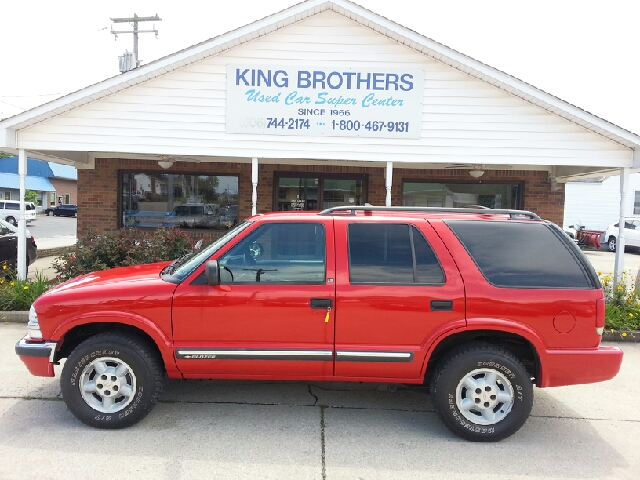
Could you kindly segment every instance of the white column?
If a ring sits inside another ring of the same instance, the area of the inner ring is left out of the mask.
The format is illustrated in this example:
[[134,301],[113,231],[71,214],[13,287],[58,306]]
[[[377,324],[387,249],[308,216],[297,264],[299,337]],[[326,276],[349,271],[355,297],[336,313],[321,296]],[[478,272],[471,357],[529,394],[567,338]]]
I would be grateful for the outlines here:
[[252,187],[252,215],[257,215],[257,196],[258,174],[258,158],[252,158],[252,173],[251,177]]
[[630,168],[620,168],[620,198],[619,221],[619,228],[616,246],[614,270],[614,290],[622,279],[624,267],[624,253],[625,243],[624,232],[625,210],[625,206],[627,202],[629,174]]
[[20,204],[20,209],[18,217],[18,234],[17,257],[17,275],[19,280],[25,280],[27,272],[26,255],[26,231],[25,208],[25,201],[24,199],[26,191],[25,185],[25,181],[27,170],[27,156],[24,149],[20,149],[19,152],[18,168],[19,180],[19,186],[20,192],[19,196]]
[[391,206],[391,190],[392,186],[393,166],[393,162],[389,161],[386,166],[386,176],[385,181],[386,195],[385,206]]

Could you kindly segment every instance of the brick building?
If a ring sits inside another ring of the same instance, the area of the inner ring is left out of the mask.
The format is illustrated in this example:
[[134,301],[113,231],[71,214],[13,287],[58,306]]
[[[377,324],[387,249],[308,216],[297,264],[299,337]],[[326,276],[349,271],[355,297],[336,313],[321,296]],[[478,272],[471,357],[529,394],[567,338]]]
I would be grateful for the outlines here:
[[255,213],[282,210],[321,209],[338,205],[374,204],[455,207],[469,205],[526,209],[559,224],[563,220],[564,184],[567,180],[624,172],[640,164],[635,152],[640,143],[638,136],[480,62],[452,50],[346,0],[311,0],[0,122],[0,149],[11,152],[23,151],[39,158],[60,160],[78,167],[78,233],[114,231],[125,226],[187,228],[197,238],[212,239],[234,223]]

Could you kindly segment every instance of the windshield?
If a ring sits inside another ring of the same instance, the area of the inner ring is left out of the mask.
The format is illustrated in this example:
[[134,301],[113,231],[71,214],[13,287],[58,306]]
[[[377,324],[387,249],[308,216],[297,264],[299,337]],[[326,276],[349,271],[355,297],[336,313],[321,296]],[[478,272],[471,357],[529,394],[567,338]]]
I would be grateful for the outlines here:
[[224,245],[253,223],[254,222],[246,221],[239,224],[235,227],[209,245],[204,248],[200,251],[180,258],[172,264],[175,268],[167,270],[166,268],[161,275],[171,275],[173,281],[181,282],[205,261],[209,258]]

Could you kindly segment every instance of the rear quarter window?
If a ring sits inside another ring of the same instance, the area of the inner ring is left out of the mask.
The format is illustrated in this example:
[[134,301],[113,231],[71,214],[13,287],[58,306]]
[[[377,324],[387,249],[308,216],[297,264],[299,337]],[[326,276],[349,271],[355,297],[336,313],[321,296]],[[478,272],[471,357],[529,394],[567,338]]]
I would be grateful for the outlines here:
[[599,288],[597,277],[591,266],[580,249],[563,237],[556,227],[548,223],[528,223],[512,221],[499,222],[495,221],[445,221],[464,246],[486,279],[495,286],[510,288],[553,288],[584,289]]

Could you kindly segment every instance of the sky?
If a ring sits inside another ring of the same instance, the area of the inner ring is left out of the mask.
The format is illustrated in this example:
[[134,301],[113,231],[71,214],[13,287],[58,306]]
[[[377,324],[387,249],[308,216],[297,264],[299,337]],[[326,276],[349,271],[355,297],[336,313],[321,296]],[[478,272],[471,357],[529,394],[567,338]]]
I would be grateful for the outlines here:
[[[639,39],[637,22],[640,17],[640,0],[631,0],[357,0],[357,4],[473,58],[505,72],[630,131],[640,134]],[[3,20],[0,32],[0,120],[118,74],[118,56],[133,49],[133,35],[122,34],[116,39],[109,30],[130,30],[129,24],[113,24],[109,18],[158,15],[163,21],[142,23],[140,29],[156,28],[159,32],[158,39],[151,33],[140,34],[139,51],[143,64],[260,19],[296,4],[295,0],[176,1],[154,0],[112,0],[104,2],[61,0],[57,2],[37,0],[0,0],[0,13]]]

